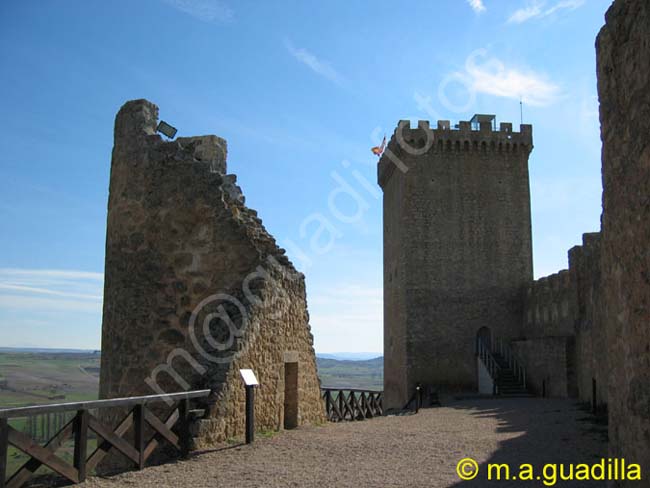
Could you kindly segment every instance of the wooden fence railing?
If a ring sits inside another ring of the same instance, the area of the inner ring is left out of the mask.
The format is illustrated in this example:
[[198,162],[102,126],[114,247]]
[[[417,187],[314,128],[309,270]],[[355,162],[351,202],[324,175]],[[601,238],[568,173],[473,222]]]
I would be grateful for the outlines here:
[[[190,443],[189,420],[190,403],[191,399],[206,398],[211,394],[210,389],[170,394],[142,396],[73,403],[52,404],[39,406],[5,409],[0,409],[0,488],[18,488],[28,481],[41,466],[45,466],[75,484],[85,480],[86,474],[92,471],[111,449],[120,453],[141,470],[153,452],[164,442],[173,446],[182,454],[188,454]],[[71,411],[77,414],[42,446],[28,435],[13,428],[9,423],[9,419]],[[128,412],[114,430],[89,412],[114,407],[128,408]],[[7,456],[9,446],[13,446],[28,455],[29,459],[7,479]],[[70,438],[74,443],[73,463],[69,464],[57,455],[57,450]],[[148,405],[162,402],[172,406],[163,421],[149,409]],[[88,456],[87,450],[90,430],[98,436],[96,449]],[[123,438],[131,428],[133,432],[133,441],[128,441]]]
[[325,402],[327,416],[329,420],[333,422],[363,420],[383,415],[383,408],[382,404],[383,392],[381,391],[349,389],[321,388],[322,396]]

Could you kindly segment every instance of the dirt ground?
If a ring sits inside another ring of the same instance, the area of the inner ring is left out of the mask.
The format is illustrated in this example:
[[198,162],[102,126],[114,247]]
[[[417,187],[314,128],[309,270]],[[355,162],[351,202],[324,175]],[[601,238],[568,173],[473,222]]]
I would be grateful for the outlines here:
[[[253,445],[235,445],[195,454],[190,459],[106,478],[90,478],[83,486],[89,488],[125,486],[150,487],[342,487],[479,487],[490,486],[509,487],[544,486],[542,466],[549,463],[595,463],[607,455],[606,426],[595,424],[590,415],[568,400],[522,398],[518,399],[478,399],[457,401],[442,407],[422,410],[416,415],[384,417],[371,420],[301,428],[276,434],[269,438],[258,438]],[[487,463],[510,463],[511,475],[516,475],[520,464],[531,463],[542,478],[537,481],[487,481]],[[473,481],[461,481],[456,472],[456,463],[466,457],[471,457],[479,463],[479,473]],[[547,486],[574,487],[605,486],[605,482],[563,481],[558,479],[556,484]],[[547,481],[552,481],[551,469]]]

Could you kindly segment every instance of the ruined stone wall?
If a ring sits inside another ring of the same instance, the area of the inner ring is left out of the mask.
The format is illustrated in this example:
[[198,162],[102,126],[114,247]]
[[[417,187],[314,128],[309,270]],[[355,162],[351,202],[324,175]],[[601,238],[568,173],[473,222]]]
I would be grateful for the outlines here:
[[[500,130],[494,132],[490,123],[482,124],[480,130],[472,130],[468,122],[460,122],[458,130],[450,129],[448,121],[440,121],[436,129],[430,129],[427,121],[414,128],[402,120],[379,163],[378,180],[384,191],[384,240],[385,258],[384,281],[388,297],[399,292],[401,299],[391,300],[385,307],[385,335],[388,339],[385,355],[386,395],[390,399],[393,382],[406,377],[406,390],[400,390],[399,395],[411,393],[417,382],[443,389],[475,389],[477,385],[475,354],[476,335],[481,326],[490,328],[493,335],[507,339],[519,335],[522,318],[522,292],[532,278],[531,232],[528,157],[532,147],[532,127],[523,124],[520,132],[513,132],[511,124],[501,124]],[[404,337],[405,345],[396,348],[397,337]]]
[[324,421],[324,407],[320,399],[312,337],[309,328],[303,276],[298,273],[262,225],[255,211],[247,208],[234,176],[226,174],[226,141],[215,136],[180,138],[165,143],[156,133],[158,108],[144,99],[125,103],[116,117],[108,210],[100,396],[105,398],[207,388],[214,389],[217,403],[208,410],[209,418],[201,425],[199,443],[208,443],[243,433],[243,386],[237,369],[253,368],[261,381],[256,405],[257,427],[273,429],[282,427],[285,362],[299,362],[299,423]]
[[[197,426],[198,447],[206,447],[242,434],[245,429],[245,418],[242,414],[245,406],[245,391],[241,383],[239,368],[250,368],[254,370],[262,386],[256,390],[256,409],[255,413],[256,427],[261,430],[281,430],[284,424],[285,366],[289,363],[298,363],[298,425],[325,422],[323,402],[320,396],[320,385],[316,372],[315,354],[304,345],[312,341],[311,335],[305,325],[307,321],[304,280],[270,270],[273,276],[255,293],[274,302],[272,307],[260,306],[251,314],[246,337],[240,352],[234,359],[229,369],[227,378],[210,415]],[[278,296],[278,286],[283,291]]]
[[603,316],[606,323],[609,363],[609,427],[610,455],[641,464],[644,474],[650,472],[650,212],[650,2],[637,0],[616,0],[607,12],[605,25],[598,36],[597,49],[603,168],[602,265]]

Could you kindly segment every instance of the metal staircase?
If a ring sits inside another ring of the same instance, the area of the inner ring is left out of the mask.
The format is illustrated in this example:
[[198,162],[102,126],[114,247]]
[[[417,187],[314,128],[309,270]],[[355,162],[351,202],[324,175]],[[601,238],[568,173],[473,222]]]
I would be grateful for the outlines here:
[[528,397],[532,396],[528,391],[526,387],[526,372],[523,366],[513,353],[509,346],[500,339],[493,339],[488,347],[483,340],[479,338],[477,341],[477,355],[483,363],[491,377],[494,384],[494,394],[506,397]]

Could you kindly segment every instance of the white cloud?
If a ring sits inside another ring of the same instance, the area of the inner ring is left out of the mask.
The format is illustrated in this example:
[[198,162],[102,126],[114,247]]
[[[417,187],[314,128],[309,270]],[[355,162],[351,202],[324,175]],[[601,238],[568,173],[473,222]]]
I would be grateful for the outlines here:
[[0,268],[0,305],[7,308],[13,308],[92,311],[101,310],[103,287],[103,273],[72,270],[30,269]]
[[232,20],[234,16],[233,10],[222,2],[218,0],[163,0],[163,2],[171,6],[204,22],[227,22]]
[[8,284],[0,283],[0,290],[5,290],[31,293],[65,297],[86,299],[93,300],[102,300],[102,295],[94,295],[75,293],[66,292],[42,288],[33,287],[21,285]]
[[0,268],[0,345],[20,347],[30,346],[96,349],[100,342],[100,337],[102,314],[102,301],[104,274],[95,272],[59,269]]
[[542,8],[540,4],[536,3],[519,9],[512,13],[508,20],[509,23],[522,23],[532,18],[539,17],[542,13]]
[[508,23],[522,23],[535,18],[541,19],[552,15],[561,10],[574,10],[585,4],[585,0],[563,0],[549,6],[546,0],[536,0],[513,12],[508,19]]
[[484,6],[483,0],[467,0],[467,2],[470,6],[476,13],[480,13],[485,11],[486,9],[485,4]]
[[103,281],[103,273],[72,270],[40,269],[10,268],[0,268],[0,279],[5,279],[9,277],[27,277],[38,280],[43,279],[59,278],[69,280],[86,280]]
[[506,66],[502,61],[494,57],[487,59],[480,63],[476,62],[479,57],[487,58],[487,50],[481,49],[471,54],[468,58],[465,67],[465,71],[453,73],[451,77],[461,80],[467,88],[475,93],[483,93],[494,96],[520,100],[529,105],[536,106],[547,106],[558,100],[561,95],[560,87],[545,76],[528,69],[520,69]]
[[27,313],[30,314],[37,310],[51,313],[55,311],[66,311],[86,313],[97,313],[101,314],[102,309],[102,305],[101,301],[78,300],[58,299],[46,298],[35,296],[8,295],[0,294],[0,308],[5,310],[14,309],[21,309]]
[[380,288],[370,288],[355,284],[340,284],[330,290],[322,291],[308,302],[311,304],[316,304],[326,306],[331,306],[344,304],[347,305],[355,305],[362,301],[366,305],[378,306],[381,311],[383,296],[383,290]]
[[357,284],[349,284],[343,283],[324,289],[319,289],[308,295],[308,304],[310,312],[310,320],[316,340],[315,347],[318,352],[357,351],[367,351],[380,352],[383,348],[383,289]]
[[286,40],[285,43],[285,47],[292,56],[300,62],[304,64],[317,74],[333,82],[338,83],[342,83],[342,77],[328,62],[318,59],[314,54],[303,48],[295,48],[290,41]]

